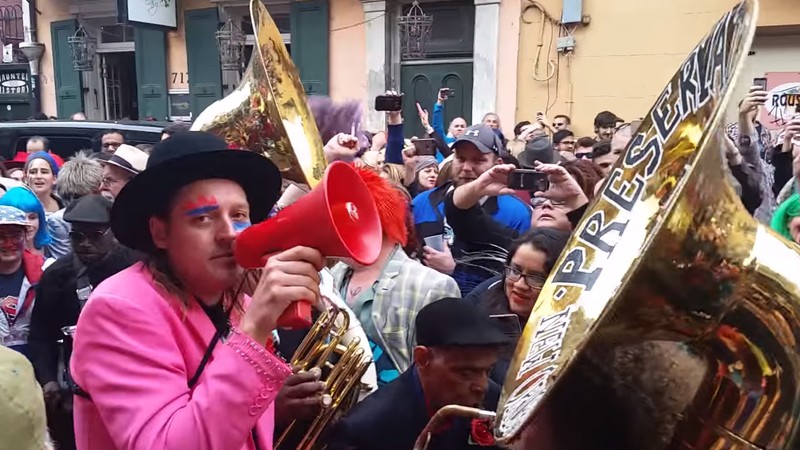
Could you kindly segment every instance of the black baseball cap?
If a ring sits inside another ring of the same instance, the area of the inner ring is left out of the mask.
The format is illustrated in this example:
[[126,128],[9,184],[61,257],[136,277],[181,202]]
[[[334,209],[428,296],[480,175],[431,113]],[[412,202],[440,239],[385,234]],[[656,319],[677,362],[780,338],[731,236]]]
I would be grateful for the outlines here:
[[81,223],[98,224],[102,225],[106,224],[110,224],[113,202],[103,196],[93,194],[81,197],[69,204],[66,209],[63,216],[64,220],[69,223]]
[[483,124],[478,124],[467,128],[463,134],[453,143],[452,148],[455,150],[466,142],[473,144],[480,152],[486,154],[493,153],[499,156],[503,146],[502,142],[493,129],[487,125]]
[[473,301],[460,298],[443,298],[422,308],[417,315],[415,321],[417,345],[432,347],[464,347],[487,346],[503,346],[512,342],[509,338],[489,316],[486,312],[477,306]]

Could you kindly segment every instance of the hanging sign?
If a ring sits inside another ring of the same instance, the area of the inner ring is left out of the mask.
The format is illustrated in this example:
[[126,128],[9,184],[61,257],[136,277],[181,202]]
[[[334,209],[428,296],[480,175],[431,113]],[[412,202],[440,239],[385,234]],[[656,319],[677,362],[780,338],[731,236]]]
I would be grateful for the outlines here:
[[118,0],[118,10],[119,16],[126,18],[127,21],[173,28],[177,28],[177,0]]
[[4,71],[0,72],[0,95],[13,95],[28,94],[31,92],[30,85],[30,79],[28,71],[25,69],[18,69],[13,71]]

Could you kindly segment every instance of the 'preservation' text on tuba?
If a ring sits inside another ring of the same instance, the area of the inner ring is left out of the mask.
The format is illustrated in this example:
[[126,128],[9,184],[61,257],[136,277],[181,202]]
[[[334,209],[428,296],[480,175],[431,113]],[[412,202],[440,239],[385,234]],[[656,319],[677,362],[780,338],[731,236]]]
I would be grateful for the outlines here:
[[[506,446],[526,437],[542,411],[549,410],[560,392],[578,388],[568,382],[583,357],[599,349],[664,342],[688,357],[699,361],[704,370],[663,445],[680,450],[747,449],[791,450],[799,448],[798,427],[800,399],[800,250],[755,220],[744,208],[725,174],[721,152],[723,116],[755,35],[758,0],[746,0],[727,13],[688,57],[658,99],[579,224],[539,296],[514,355],[499,404],[494,436]],[[655,449],[654,442],[641,442],[637,448]],[[580,433],[581,423],[571,423],[574,433]]]

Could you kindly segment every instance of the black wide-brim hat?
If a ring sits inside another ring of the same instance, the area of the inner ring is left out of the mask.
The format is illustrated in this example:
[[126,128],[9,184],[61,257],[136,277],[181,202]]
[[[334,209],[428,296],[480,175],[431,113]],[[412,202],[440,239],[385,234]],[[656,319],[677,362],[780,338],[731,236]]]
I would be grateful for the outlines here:
[[250,151],[229,149],[224,140],[212,134],[204,132],[187,132],[177,134],[155,145],[148,161],[146,169],[132,179],[121,191],[115,200],[111,213],[111,228],[118,241],[129,248],[147,253],[153,253],[156,249],[149,231],[149,219],[155,215],[166,212],[173,195],[181,188],[196,181],[208,179],[227,179],[238,183],[245,192],[250,208],[250,219],[253,224],[266,220],[279,195],[281,187],[281,175],[276,166],[266,158]]

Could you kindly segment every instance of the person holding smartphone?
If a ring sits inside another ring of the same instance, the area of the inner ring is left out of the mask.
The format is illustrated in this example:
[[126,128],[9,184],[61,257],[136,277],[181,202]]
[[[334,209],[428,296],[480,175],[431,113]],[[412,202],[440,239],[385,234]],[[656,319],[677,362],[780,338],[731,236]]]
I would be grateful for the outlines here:
[[[417,195],[412,202],[416,230],[420,240],[431,237],[444,236],[442,247],[437,249],[427,245],[424,248],[423,262],[428,266],[450,275],[458,282],[462,293],[466,294],[483,281],[502,271],[502,265],[495,256],[485,251],[485,247],[473,244],[460,238],[447,223],[444,212],[444,201],[447,194],[455,187],[471,182],[493,167],[503,163],[500,154],[502,144],[492,128],[483,124],[470,127],[453,145],[454,157],[451,168],[453,181],[444,185]],[[505,192],[483,199],[481,205],[493,220],[520,233],[527,231],[530,227],[531,208],[512,193],[508,196]]]
[[[541,289],[567,243],[570,233],[552,228],[536,228],[527,232],[512,242],[505,263],[503,273],[487,280],[465,297],[483,308],[490,314],[507,325],[506,332],[512,335],[516,342],[536,303]],[[508,369],[515,344],[501,355],[490,376],[496,383],[503,383]]]
[[451,122],[446,134],[444,128],[444,109],[445,103],[450,97],[454,95],[452,89],[447,88],[443,88],[438,91],[437,101],[434,106],[431,124],[434,129],[445,138],[446,144],[451,145],[467,130],[467,123],[465,119],[461,117],[454,118]]

